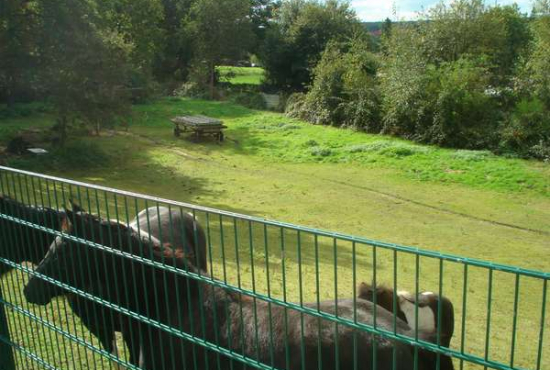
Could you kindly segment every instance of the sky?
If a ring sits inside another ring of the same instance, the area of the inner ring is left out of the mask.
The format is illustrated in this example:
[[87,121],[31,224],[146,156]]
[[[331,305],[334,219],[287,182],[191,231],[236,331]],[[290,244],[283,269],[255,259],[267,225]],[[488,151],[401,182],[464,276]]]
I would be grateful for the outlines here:
[[[439,2],[438,0],[352,0],[351,2],[360,18],[365,21],[382,21],[388,17],[393,20],[400,19],[410,20],[416,18],[416,14],[420,11],[428,9]],[[529,13],[532,7],[532,0],[496,0],[499,5],[505,5],[517,3],[523,12]],[[486,0],[490,3],[495,0]],[[398,16],[394,16],[394,7],[396,15]],[[449,0],[444,1],[449,3]]]

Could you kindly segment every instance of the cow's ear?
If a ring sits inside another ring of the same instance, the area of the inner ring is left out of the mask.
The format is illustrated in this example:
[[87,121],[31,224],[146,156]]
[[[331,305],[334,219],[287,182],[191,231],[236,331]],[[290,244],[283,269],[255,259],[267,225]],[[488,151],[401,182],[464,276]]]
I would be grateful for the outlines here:
[[60,227],[61,225],[61,231],[66,233],[70,233],[72,224],[71,223],[69,214],[66,211],[61,217],[61,222]]
[[364,282],[363,282],[359,285],[358,292],[358,296],[359,298],[371,301],[373,300],[373,291],[372,286]]
[[86,213],[86,210],[81,207],[75,200],[71,198],[69,200],[71,207],[72,212],[76,213],[79,212]]

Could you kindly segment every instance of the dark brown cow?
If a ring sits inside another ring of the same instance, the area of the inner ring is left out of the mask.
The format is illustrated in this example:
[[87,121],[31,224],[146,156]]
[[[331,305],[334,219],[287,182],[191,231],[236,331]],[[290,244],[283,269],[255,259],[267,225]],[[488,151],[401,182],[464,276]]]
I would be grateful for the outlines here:
[[[358,289],[358,297],[373,302],[376,294],[376,304],[391,312],[394,312],[394,297],[397,298],[396,303],[396,315],[413,329],[418,328],[418,331],[427,334],[432,333],[432,341],[437,343],[439,306],[441,303],[441,311],[439,339],[439,344],[445,347],[449,347],[454,331],[454,309],[451,301],[447,298],[436,294],[432,292],[423,292],[419,293],[417,302],[415,295],[405,291],[397,291],[394,295],[394,290],[385,286],[377,286],[375,290],[371,285],[363,282]],[[441,356],[441,370],[453,369],[452,360],[447,356]],[[416,315],[418,315],[418,324],[416,324]],[[424,355],[435,355],[431,352]]]
[[[184,272],[209,276],[191,264],[195,257],[150,238],[145,238],[133,229],[112,221],[104,221],[90,214],[68,212],[75,225],[68,230],[73,236],[87,238],[99,243],[99,235],[108,233],[119,242],[112,245],[113,251],[89,247],[68,239],[55,246],[36,270],[40,273],[94,294],[114,304],[167,326],[163,330],[153,323],[134,318],[123,321],[123,334],[131,337],[141,350],[139,366],[148,370],[212,369],[225,368],[244,369],[245,365],[189,341],[189,335],[200,341],[205,340],[221,348],[277,368],[315,370],[321,365],[327,369],[348,369],[371,370],[375,364],[378,370],[414,370],[413,348],[401,342],[373,335],[357,329],[290,308],[253,299],[217,286]],[[377,327],[394,331],[393,314],[367,300],[359,299],[322,302],[319,307],[322,312],[330,314],[369,325],[373,325],[373,310],[377,310]],[[44,304],[54,296],[42,297],[43,280],[33,277],[25,289],[25,296],[32,302]],[[397,319],[395,330],[399,335],[414,337],[414,333],[406,323]],[[116,278],[125,290],[117,294],[104,288],[112,285]],[[184,271],[176,273],[159,268],[146,261],[152,261]],[[313,310],[318,309],[315,303],[303,305]],[[421,360],[419,370],[427,370],[434,367],[425,367]]]

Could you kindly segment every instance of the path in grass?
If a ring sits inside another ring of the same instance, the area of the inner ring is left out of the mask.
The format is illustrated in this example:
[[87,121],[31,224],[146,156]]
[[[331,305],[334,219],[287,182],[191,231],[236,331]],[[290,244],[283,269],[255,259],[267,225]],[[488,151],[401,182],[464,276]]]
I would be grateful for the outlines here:
[[[208,206],[433,250],[549,272],[548,248],[550,244],[550,166],[544,163],[500,158],[485,152],[447,150],[419,145],[397,139],[305,124],[274,113],[258,112],[225,103],[169,99],[152,104],[136,107],[133,125],[128,133],[119,132],[112,136],[76,139],[71,147],[73,154],[38,160],[20,160],[13,163],[39,171],[44,170],[61,176]],[[168,118],[183,113],[208,115],[223,119],[228,126],[227,141],[221,144],[206,140],[199,143],[174,138]],[[470,274],[468,321],[466,349],[479,355],[484,343],[487,284],[487,275],[473,270]],[[540,286],[526,280],[521,286],[521,335],[518,339],[519,363],[529,367],[534,358],[530,341],[538,335],[537,315],[525,317],[525,313],[540,312]],[[512,280],[496,274],[494,296],[499,298],[499,305],[493,305],[492,333],[510,333],[513,299]],[[448,267],[445,271],[445,293],[453,299],[457,317],[461,317],[462,269]],[[424,261],[422,267],[423,288],[436,290],[438,265]],[[351,285],[344,250],[342,257],[341,293],[349,295]],[[493,341],[492,353],[500,353],[503,359],[508,355],[508,339]],[[324,300],[333,297],[329,278],[319,293]],[[296,300],[299,288],[291,284],[288,288],[289,299]],[[307,282],[305,299],[314,300],[315,291]],[[399,285],[411,289],[410,282],[403,273]],[[371,271],[365,269],[359,272],[360,279],[370,279]],[[380,278],[390,284],[387,270],[381,269]],[[78,169],[78,161],[86,157],[86,169]],[[287,266],[291,275],[297,271],[291,259]],[[402,272],[411,272],[404,258]],[[261,291],[266,287],[260,281],[255,287]],[[276,268],[281,260],[270,260]],[[460,343],[457,335],[455,347]]]

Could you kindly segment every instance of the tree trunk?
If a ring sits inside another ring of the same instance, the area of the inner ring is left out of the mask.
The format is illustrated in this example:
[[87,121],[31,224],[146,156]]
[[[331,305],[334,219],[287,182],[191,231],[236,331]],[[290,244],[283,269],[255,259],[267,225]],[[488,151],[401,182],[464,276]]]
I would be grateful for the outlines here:
[[62,114],[59,121],[59,135],[60,133],[59,142],[59,146],[63,148],[65,144],[67,139],[67,119],[66,115]]
[[8,78],[7,89],[6,94],[7,94],[6,98],[7,108],[10,109],[14,107],[15,101],[15,90],[16,92],[15,85],[15,80],[13,76],[9,76]]
[[215,67],[213,63],[210,68],[210,84],[209,82],[210,88],[210,99],[213,100],[214,98],[214,91],[215,73]]

